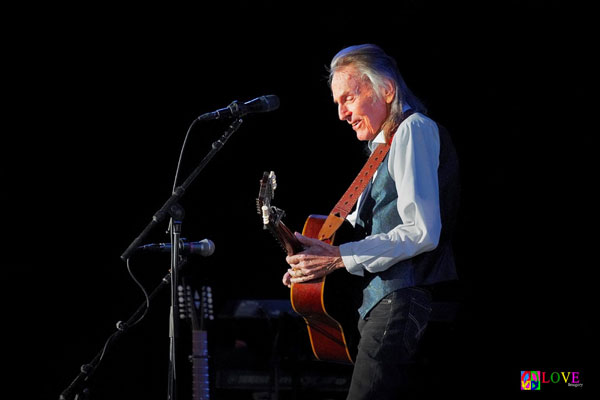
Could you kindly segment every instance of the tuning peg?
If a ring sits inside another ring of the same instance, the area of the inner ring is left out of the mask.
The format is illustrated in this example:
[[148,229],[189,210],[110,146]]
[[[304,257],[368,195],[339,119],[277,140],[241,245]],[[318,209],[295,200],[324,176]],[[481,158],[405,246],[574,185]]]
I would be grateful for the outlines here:
[[262,211],[263,224],[268,226],[270,217],[269,209],[267,206],[263,205],[261,209]]
[[261,206],[262,208],[260,199],[256,199],[256,206],[257,212],[260,216],[262,213],[261,208]]
[[277,187],[276,176],[274,172],[275,171],[270,171],[269,178],[271,181],[272,188],[274,191]]

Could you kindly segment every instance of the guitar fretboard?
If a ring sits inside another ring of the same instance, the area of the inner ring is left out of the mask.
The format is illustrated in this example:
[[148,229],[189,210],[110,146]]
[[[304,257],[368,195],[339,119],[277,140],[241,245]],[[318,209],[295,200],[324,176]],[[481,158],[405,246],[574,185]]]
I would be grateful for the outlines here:
[[193,394],[193,400],[209,400],[210,396],[209,375],[207,331],[199,330],[193,332],[192,342],[193,346],[192,364]]

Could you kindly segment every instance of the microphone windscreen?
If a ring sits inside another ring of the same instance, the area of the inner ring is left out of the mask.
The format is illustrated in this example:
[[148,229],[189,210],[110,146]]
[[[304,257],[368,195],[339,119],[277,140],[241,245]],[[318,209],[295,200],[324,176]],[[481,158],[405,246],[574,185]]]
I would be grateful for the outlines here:
[[274,95],[265,95],[267,96],[262,96],[261,100],[262,100],[265,106],[264,111],[267,112],[275,110],[279,108],[280,102],[278,96]]

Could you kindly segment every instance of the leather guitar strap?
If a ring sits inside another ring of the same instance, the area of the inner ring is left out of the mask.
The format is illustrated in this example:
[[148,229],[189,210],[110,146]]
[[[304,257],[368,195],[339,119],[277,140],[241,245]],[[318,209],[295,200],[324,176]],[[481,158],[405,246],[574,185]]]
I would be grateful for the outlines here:
[[360,195],[365,189],[372,178],[375,172],[387,154],[390,148],[390,144],[386,143],[379,144],[350,186],[332,210],[323,224],[318,235],[318,240],[325,240],[330,239],[343,223],[347,215],[349,214],[356,203]]
[[[391,146],[391,139],[389,143],[379,144],[350,186],[332,210],[323,224],[318,235],[318,240],[326,240],[331,239],[333,235],[343,223],[347,215],[349,214],[356,203],[360,195],[365,189],[380,165],[385,158]],[[404,117],[402,121],[412,114],[412,109],[404,113]]]

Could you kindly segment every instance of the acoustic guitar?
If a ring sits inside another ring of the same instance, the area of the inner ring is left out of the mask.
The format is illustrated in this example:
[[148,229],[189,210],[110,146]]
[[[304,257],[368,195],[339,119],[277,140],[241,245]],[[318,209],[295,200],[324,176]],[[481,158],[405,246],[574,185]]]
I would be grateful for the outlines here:
[[[342,270],[337,270],[326,276],[306,282],[292,284],[290,294],[291,303],[295,312],[302,316],[306,323],[313,354],[318,360],[349,364],[353,364],[358,340],[357,322],[358,318],[357,308],[359,300],[358,294],[360,282],[358,278]],[[265,171],[261,180],[257,204],[258,213],[262,216],[263,228],[270,231],[288,255],[296,254],[304,249],[293,233],[282,221],[285,212],[271,204],[277,184],[275,173]],[[317,238],[320,230],[327,217],[322,215],[310,215],[305,222],[302,234],[311,238]],[[333,243],[335,237],[323,241]]]

